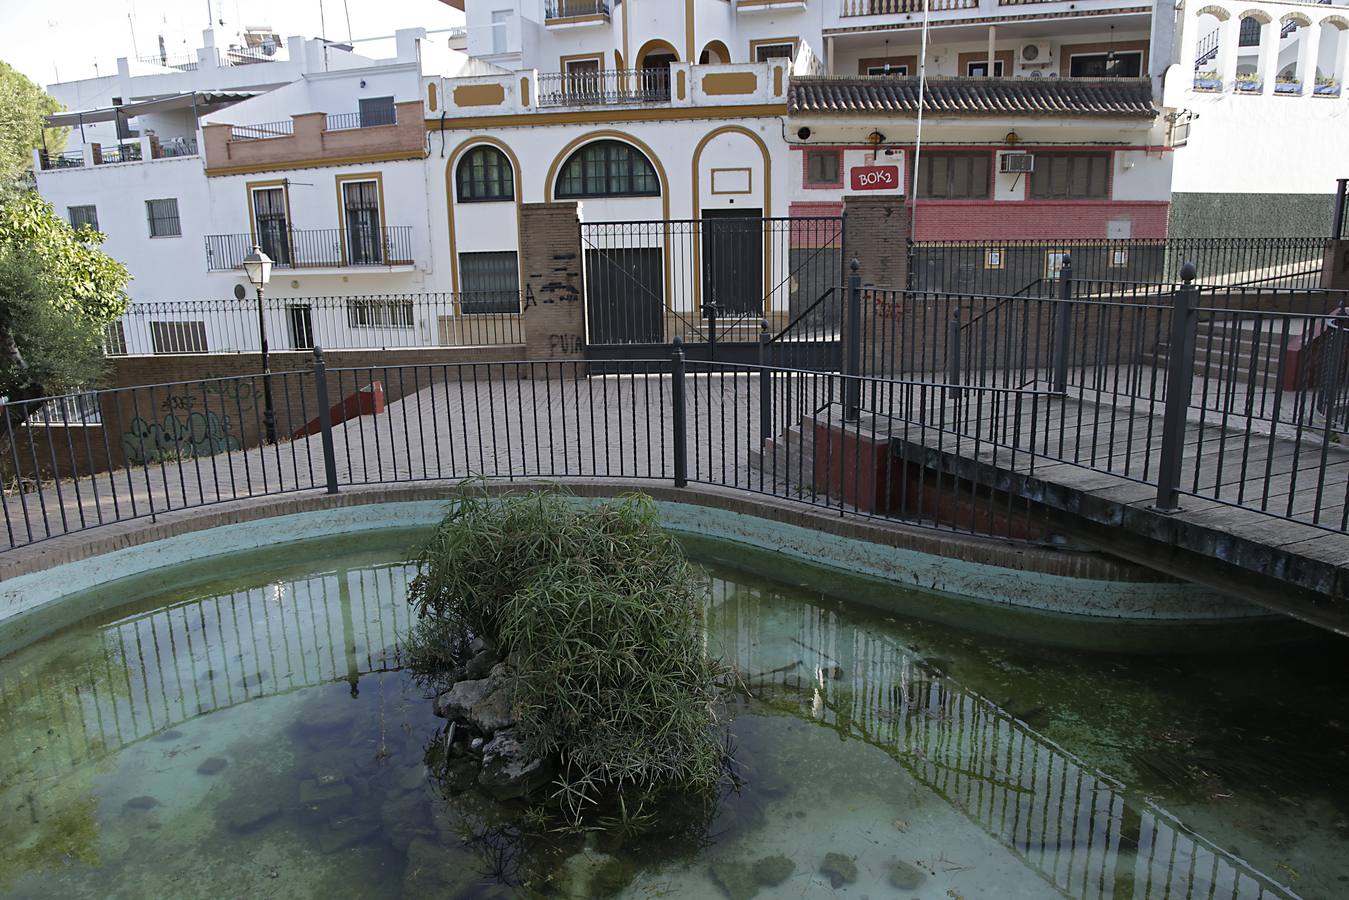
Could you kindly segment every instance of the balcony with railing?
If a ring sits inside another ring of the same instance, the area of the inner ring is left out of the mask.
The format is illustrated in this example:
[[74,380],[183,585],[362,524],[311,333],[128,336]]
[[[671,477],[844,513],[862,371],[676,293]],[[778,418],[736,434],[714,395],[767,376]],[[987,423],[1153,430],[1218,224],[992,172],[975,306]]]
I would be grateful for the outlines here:
[[203,127],[207,173],[226,174],[335,163],[378,155],[385,159],[422,158],[425,139],[421,100],[393,104],[392,108],[380,106],[349,113],[308,112],[291,116],[288,120],[258,123],[210,123]]
[[545,0],[545,25],[550,28],[594,24],[608,24],[611,13],[609,0]]
[[671,74],[669,68],[647,68],[635,70],[611,70],[561,73],[540,73],[538,77],[538,107],[595,106],[668,102],[671,98]]
[[[924,7],[924,0],[841,0],[840,16],[844,18],[915,13],[922,14]],[[932,12],[959,9],[978,9],[980,0],[928,0],[928,11]]]
[[35,162],[38,169],[45,172],[142,162],[196,156],[198,151],[197,139],[191,135],[163,139],[151,134],[113,145],[94,143],[56,153],[41,150],[37,152]]
[[208,271],[225,271],[242,269],[243,261],[255,245],[260,245],[278,269],[296,269],[403,268],[415,266],[412,226],[388,226],[384,227],[314,229],[287,229],[256,235],[250,233],[206,235],[205,244]]

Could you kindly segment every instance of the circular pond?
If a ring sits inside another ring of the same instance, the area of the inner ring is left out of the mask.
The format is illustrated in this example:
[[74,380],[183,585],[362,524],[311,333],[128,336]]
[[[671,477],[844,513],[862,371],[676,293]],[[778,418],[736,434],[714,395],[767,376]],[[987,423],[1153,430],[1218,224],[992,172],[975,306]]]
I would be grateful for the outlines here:
[[398,640],[409,624],[407,559],[418,532],[391,532],[303,543],[162,570],[71,599],[90,615],[0,659],[0,894],[24,897],[498,897],[521,896],[838,897],[1332,897],[1349,892],[1349,792],[1342,777],[1348,705],[1340,689],[1339,645],[1313,640],[1276,660],[1255,652],[1160,657],[1065,649],[1028,641],[1026,620],[986,606],[966,610],[979,629],[917,616],[933,599],[733,545],[691,540],[690,551],[708,577],[708,648],[734,666],[742,686],[728,710],[734,766],[713,803],[662,801],[573,830],[524,803],[501,804],[440,776],[445,729],[424,689],[404,670]]

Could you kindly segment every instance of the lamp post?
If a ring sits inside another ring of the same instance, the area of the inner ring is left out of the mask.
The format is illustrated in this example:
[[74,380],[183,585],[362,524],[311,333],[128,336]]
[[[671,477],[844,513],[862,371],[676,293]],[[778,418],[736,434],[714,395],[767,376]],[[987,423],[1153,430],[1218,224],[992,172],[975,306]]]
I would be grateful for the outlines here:
[[249,255],[245,257],[242,264],[256,292],[261,355],[264,383],[264,422],[266,441],[270,444],[276,444],[276,431],[269,361],[269,350],[265,322],[263,299],[264,289],[270,280],[273,260],[256,244]]

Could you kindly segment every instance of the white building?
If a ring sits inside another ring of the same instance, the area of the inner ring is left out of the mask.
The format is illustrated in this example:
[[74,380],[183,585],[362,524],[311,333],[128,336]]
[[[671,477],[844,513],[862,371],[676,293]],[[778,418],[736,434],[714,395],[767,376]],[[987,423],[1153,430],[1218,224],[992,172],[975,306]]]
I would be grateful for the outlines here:
[[[65,156],[38,159],[38,189],[74,222],[94,220],[135,276],[131,291],[138,305],[232,297],[242,258],[257,242],[276,260],[274,332],[296,347],[345,328],[392,346],[472,343],[478,333],[464,324],[477,314],[512,315],[519,307],[522,204],[577,200],[584,223],[583,262],[593,305],[647,303],[635,316],[656,340],[670,335],[670,319],[697,318],[709,294],[737,295],[741,313],[774,317],[800,303],[804,261],[841,248],[842,233],[803,233],[803,217],[826,221],[841,214],[845,195],[891,196],[908,204],[916,240],[1161,239],[1176,230],[1171,191],[1183,194],[1185,234],[1201,233],[1264,192],[1298,197],[1309,213],[1334,188],[1316,148],[1344,122],[1343,58],[1334,6],[1217,0],[1201,9],[1101,0],[932,0],[925,17],[921,0],[468,0],[466,35],[399,31],[395,56],[377,61],[328,42],[258,36],[255,48],[217,50],[209,33],[195,60],[150,67],[121,60],[117,76],[52,87],[73,111],[53,120],[78,129]],[[134,349],[246,349],[250,331],[236,335],[206,307],[176,326],[165,315],[128,317],[125,338]],[[1263,21],[1257,53],[1241,45],[1237,16]],[[1278,233],[1278,221],[1253,214],[1247,233]],[[315,298],[406,296],[387,305]],[[1247,71],[1280,73],[1250,93]],[[841,257],[833,252],[823,279],[841,279]],[[1247,155],[1259,178],[1237,176]]]

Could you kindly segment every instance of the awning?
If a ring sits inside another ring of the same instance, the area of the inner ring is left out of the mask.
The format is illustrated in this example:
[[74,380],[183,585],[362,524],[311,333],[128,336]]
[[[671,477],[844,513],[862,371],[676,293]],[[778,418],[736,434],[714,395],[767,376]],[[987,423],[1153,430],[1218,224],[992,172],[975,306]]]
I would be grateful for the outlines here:
[[[1151,82],[1147,79],[1102,78],[1098,79],[928,77],[923,100],[924,114],[979,117],[1017,115],[1052,117],[1091,117],[1153,119],[1158,114],[1152,103]],[[917,115],[920,79],[909,77],[875,76],[793,77],[789,91],[788,104],[790,115]]]
[[165,97],[135,101],[118,106],[78,111],[70,111],[52,114],[46,117],[46,127],[77,127],[82,124],[123,120],[145,113],[197,107],[201,113],[245,100],[263,93],[262,91],[202,91],[177,94]]

